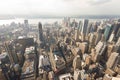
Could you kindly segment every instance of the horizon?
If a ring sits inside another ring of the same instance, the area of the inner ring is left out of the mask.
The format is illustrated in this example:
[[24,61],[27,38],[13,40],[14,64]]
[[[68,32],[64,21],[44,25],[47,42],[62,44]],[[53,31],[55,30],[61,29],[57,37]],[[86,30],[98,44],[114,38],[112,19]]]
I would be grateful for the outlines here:
[[18,17],[14,16],[8,15],[6,16],[0,16],[0,20],[4,20],[15,19],[47,19],[51,18],[49,19],[54,18],[52,19],[57,18],[62,18],[66,17],[75,18],[81,18],[94,19],[105,19],[118,18],[120,17],[120,15],[85,15],[71,16],[49,16],[45,15],[47,16],[43,15],[45,16],[39,16],[41,15],[37,16],[33,15],[35,16],[16,16]]

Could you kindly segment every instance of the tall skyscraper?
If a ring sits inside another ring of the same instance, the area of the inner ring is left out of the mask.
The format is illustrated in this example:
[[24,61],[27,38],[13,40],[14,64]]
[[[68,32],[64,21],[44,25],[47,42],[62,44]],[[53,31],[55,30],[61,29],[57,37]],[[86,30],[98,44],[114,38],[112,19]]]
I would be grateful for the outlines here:
[[81,33],[82,27],[82,21],[79,21],[78,28]]
[[112,33],[111,34],[109,38],[109,42],[116,41],[118,38],[120,34],[120,23],[117,23],[113,25]]
[[103,56],[104,60],[106,56],[107,55],[103,53],[106,53],[107,46],[106,43],[105,43],[101,41],[99,41],[95,48],[96,50],[95,60],[99,61],[101,59],[99,58]]
[[24,28],[26,35],[28,31],[29,33],[30,29],[29,25],[28,20],[24,20]]
[[43,34],[42,25],[39,21],[38,25],[39,33],[39,41],[42,42],[43,40]]
[[66,27],[70,27],[70,17],[64,17],[63,22],[64,26]]
[[120,38],[119,36],[117,43],[116,41],[116,46],[120,46]]
[[96,39],[95,40],[95,44],[96,44],[101,40],[103,32],[104,32],[104,29],[100,26],[98,26],[97,32],[95,34]]
[[87,28],[86,36],[89,36],[87,35],[91,32],[93,32],[92,29],[92,24],[89,24]]
[[115,35],[116,38],[117,36],[117,32],[119,31],[120,27],[120,23],[116,23],[118,24],[113,25],[113,32]]
[[119,37],[115,45],[114,50],[114,51],[119,53],[120,51],[120,37]]
[[79,23],[79,28],[81,35],[81,40],[84,41],[86,37],[88,26],[88,20],[86,19],[81,22],[83,23]]
[[84,24],[82,24],[81,33],[82,34],[86,35],[88,24],[89,20],[85,19],[85,21],[84,19],[82,23]]
[[95,34],[94,33],[90,33],[89,36],[89,43],[92,45],[96,44],[95,43]]
[[24,20],[24,26],[25,28],[29,28],[28,20]]
[[75,40],[78,40],[79,38],[79,30],[77,30],[79,29],[75,30]]
[[105,39],[106,42],[109,38],[112,31],[112,25],[110,24],[108,24],[105,29],[104,35]]

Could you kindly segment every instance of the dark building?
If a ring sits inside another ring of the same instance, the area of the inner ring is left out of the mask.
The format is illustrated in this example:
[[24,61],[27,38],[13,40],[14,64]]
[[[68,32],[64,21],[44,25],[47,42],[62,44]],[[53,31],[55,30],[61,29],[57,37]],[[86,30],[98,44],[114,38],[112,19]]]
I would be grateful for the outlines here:
[[87,28],[87,30],[86,35],[87,35],[92,32],[93,32],[92,24],[89,24]]
[[17,52],[20,51],[23,53],[24,53],[25,48],[33,45],[34,43],[34,39],[32,38],[24,38],[20,39],[15,39],[14,42],[16,45],[16,50]]
[[24,26],[27,27],[28,27],[28,20],[24,20]]
[[43,34],[42,25],[39,21],[38,25],[39,33],[39,38],[40,42],[43,42]]
[[104,35],[105,39],[106,42],[109,38],[112,31],[112,27],[114,26],[111,25],[107,25],[105,29]]
[[5,44],[6,51],[8,52],[8,56],[11,64],[15,64],[18,63],[18,58],[16,52],[15,54],[15,49],[14,49],[12,44]]
[[119,33],[118,35],[120,28],[120,23],[116,23],[118,24],[114,24],[113,29],[113,33],[115,36],[114,35],[115,38],[119,37]]
[[28,20],[24,20],[24,27],[26,31],[29,31],[30,28],[29,27]]

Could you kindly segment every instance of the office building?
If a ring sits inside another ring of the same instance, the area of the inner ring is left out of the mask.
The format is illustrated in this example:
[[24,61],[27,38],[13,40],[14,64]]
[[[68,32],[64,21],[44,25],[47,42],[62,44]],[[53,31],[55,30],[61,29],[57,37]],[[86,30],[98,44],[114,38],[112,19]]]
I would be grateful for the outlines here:
[[28,20],[24,20],[24,28],[26,31],[27,33],[30,29],[29,25]]
[[81,50],[82,54],[89,52],[88,51],[88,47],[89,47],[87,42],[82,42],[82,44],[81,42],[79,47]]
[[81,33],[82,27],[82,21],[79,21],[78,25],[78,29]]
[[103,35],[104,29],[100,26],[99,25],[96,33],[95,31],[95,44],[97,44],[101,39]]
[[82,26],[81,24],[79,29],[80,29],[81,36],[81,40],[84,41],[86,37],[87,30],[88,26],[88,21],[90,21],[86,19],[82,21]]
[[120,22],[119,22],[113,25],[113,33],[115,36],[114,35],[115,38],[119,37],[119,35],[120,33],[117,32],[120,32],[120,26]]
[[88,26],[88,24],[89,20],[85,19],[85,21],[84,19],[82,23],[81,34],[87,35],[86,34]]
[[89,42],[91,45],[95,45],[95,40],[96,38],[94,33],[90,33],[89,36]]
[[119,53],[113,52],[109,58],[106,64],[107,66],[107,68],[113,68],[113,66],[114,66],[116,61],[117,61]]
[[74,70],[79,69],[79,71],[82,67],[81,66],[81,59],[79,55],[78,55],[74,58],[73,63],[73,68]]
[[43,42],[44,38],[43,40],[43,34],[42,25],[39,21],[38,25],[39,35],[39,41],[42,42]]
[[78,41],[79,39],[79,30],[77,30],[79,29],[75,30],[75,40]]
[[104,34],[105,40],[106,42],[108,40],[112,31],[112,27],[114,27],[110,24],[108,24],[105,28]]
[[88,34],[93,32],[92,27],[92,23],[91,23],[89,24],[88,25],[86,35],[87,37],[88,35]]
[[110,36],[108,41],[111,42],[115,39],[114,38],[115,34],[112,33]]
[[114,44],[108,44],[107,49],[107,59],[108,59],[113,51],[114,47]]

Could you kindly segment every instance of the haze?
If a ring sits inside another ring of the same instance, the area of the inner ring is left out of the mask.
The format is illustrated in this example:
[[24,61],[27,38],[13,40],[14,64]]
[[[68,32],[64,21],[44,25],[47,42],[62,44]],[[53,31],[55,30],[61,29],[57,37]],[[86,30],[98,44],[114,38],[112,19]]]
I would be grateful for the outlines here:
[[32,16],[30,17],[39,16],[71,16],[88,15],[119,15],[120,13],[120,9],[119,11],[120,5],[119,6],[120,0],[1,0],[0,3],[0,17],[10,16],[19,17]]

